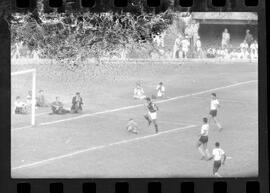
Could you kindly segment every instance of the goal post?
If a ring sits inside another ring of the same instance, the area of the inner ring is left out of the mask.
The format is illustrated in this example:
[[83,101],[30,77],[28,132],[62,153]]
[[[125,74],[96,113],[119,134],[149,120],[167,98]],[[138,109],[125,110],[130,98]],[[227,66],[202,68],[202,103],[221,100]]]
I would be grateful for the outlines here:
[[30,73],[32,76],[32,86],[31,91],[32,89],[31,104],[31,124],[33,127],[36,123],[35,118],[36,102],[36,69],[28,69],[28,70],[13,72],[12,71],[11,76],[17,76],[21,75],[28,74]]

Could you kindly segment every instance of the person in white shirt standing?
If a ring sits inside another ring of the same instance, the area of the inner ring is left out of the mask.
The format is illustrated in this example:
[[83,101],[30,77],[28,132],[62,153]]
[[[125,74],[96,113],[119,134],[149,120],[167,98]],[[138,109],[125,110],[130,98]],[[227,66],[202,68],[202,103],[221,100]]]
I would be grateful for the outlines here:
[[217,142],[215,143],[215,147],[212,152],[212,156],[209,159],[209,160],[214,159],[213,170],[213,175],[217,177],[222,177],[218,172],[218,171],[222,164],[223,165],[225,164],[226,156],[224,150],[220,148],[220,144],[221,143]]
[[200,136],[199,141],[198,139],[197,147],[199,151],[202,156],[201,160],[205,159],[210,157],[210,154],[208,148],[207,150],[208,137],[209,127],[208,120],[205,116],[205,118],[203,118],[203,124],[201,128],[201,132],[199,136]]
[[255,41],[251,43],[250,48],[251,54],[250,52],[251,59],[257,59],[258,57],[258,44],[256,40],[253,40]]
[[224,31],[222,34],[222,40],[221,45],[222,49],[227,49],[229,47],[230,43],[230,33],[229,35],[228,31],[226,27]]
[[190,42],[187,35],[186,37],[185,35],[185,40],[184,38],[181,42],[182,46],[183,56],[185,58],[187,58],[187,54],[189,50]]
[[211,95],[210,110],[209,115],[210,113],[209,122],[210,124],[210,121],[212,118],[219,129],[220,132],[223,129],[221,125],[218,121],[216,117],[217,117],[217,112],[219,107],[220,109],[220,104],[216,96],[216,93],[212,93]]

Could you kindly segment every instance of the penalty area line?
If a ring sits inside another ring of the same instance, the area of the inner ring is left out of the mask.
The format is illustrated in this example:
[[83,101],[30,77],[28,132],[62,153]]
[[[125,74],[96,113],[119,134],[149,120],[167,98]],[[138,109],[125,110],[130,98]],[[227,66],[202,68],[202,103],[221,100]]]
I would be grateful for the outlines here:
[[182,127],[181,127],[169,130],[158,132],[160,133],[148,135],[131,139],[123,140],[116,142],[108,144],[92,147],[85,149],[80,150],[75,152],[59,156],[58,156],[43,160],[19,166],[17,166],[10,169],[15,170],[26,168],[42,165],[44,165],[54,161],[59,160],[66,158],[73,157],[73,156],[81,154],[92,151],[106,148],[118,145],[129,143],[137,141],[143,140],[160,136],[166,134],[176,132],[178,131],[196,127],[198,125],[190,125]]

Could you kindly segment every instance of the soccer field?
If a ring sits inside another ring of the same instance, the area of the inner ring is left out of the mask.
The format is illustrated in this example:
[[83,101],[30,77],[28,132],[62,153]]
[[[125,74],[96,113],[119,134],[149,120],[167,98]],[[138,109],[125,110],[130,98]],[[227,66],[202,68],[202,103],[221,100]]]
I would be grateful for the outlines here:
[[[56,96],[60,96],[68,109],[71,105],[71,98],[74,93],[79,91],[84,100],[84,110],[81,114],[53,115],[48,115],[50,108],[37,109],[36,120],[38,124],[34,127],[30,127],[30,115],[12,115],[11,142],[11,171],[14,178],[58,178],[141,177],[212,177],[212,161],[201,160],[196,146],[203,116],[208,116],[211,92],[215,92],[221,104],[221,108],[218,114],[218,119],[224,128],[220,133],[214,124],[210,122],[209,141],[208,146],[211,151],[216,141],[220,142],[222,148],[230,158],[220,170],[220,174],[224,177],[237,177],[258,176],[258,64],[254,62],[224,61],[217,60],[195,61],[196,60],[176,63],[141,63],[123,66],[119,65],[114,77],[105,74],[95,79],[78,75],[68,78],[61,75],[56,75],[51,78],[43,74],[49,73],[37,66],[37,89],[44,89],[50,101]],[[146,112],[143,101],[134,100],[132,95],[137,80],[142,80],[144,89],[147,95],[155,94],[155,87],[161,81],[165,84],[168,98],[155,100],[159,108],[158,114],[159,134],[155,134],[153,125],[149,127],[143,116]],[[129,118],[133,118],[139,125],[139,134],[131,134],[126,131],[125,126]]]

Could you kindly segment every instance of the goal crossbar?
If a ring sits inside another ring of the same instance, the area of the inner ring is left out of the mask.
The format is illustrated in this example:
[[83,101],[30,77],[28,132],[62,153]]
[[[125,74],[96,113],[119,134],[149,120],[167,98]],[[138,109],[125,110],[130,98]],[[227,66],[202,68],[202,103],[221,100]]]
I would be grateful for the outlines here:
[[31,102],[31,125],[34,126],[36,121],[35,122],[35,117],[36,101],[36,69],[30,69],[26,70],[14,72],[11,72],[11,76],[27,74],[27,73],[31,73],[32,75],[32,94],[31,99],[32,97]]

